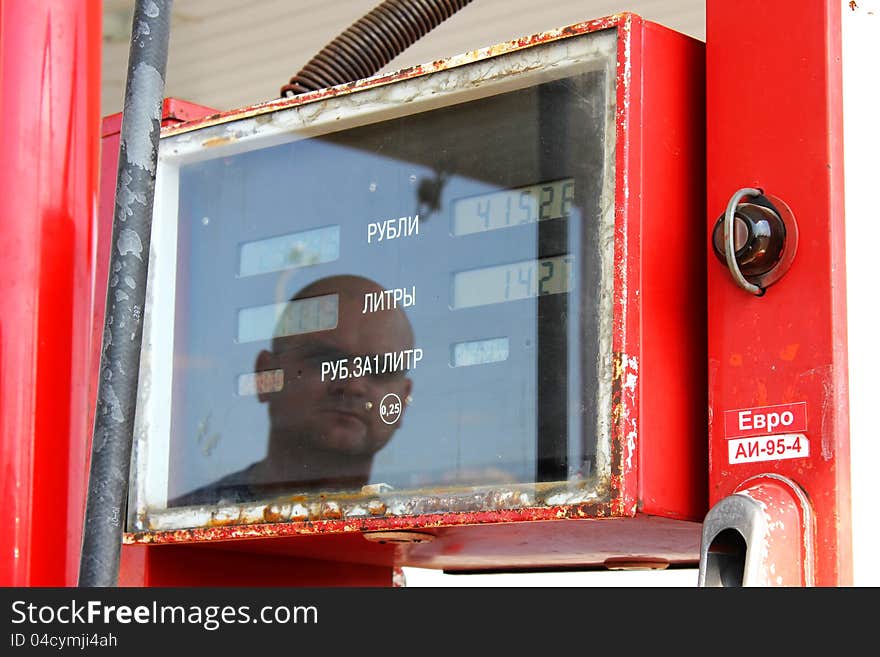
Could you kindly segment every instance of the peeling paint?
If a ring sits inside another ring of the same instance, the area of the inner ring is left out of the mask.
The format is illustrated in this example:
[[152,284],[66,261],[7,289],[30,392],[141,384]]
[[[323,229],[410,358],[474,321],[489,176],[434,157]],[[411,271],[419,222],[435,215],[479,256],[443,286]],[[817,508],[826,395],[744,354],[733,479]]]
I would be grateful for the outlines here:
[[613,397],[615,401],[614,414],[616,430],[615,435],[622,436],[621,455],[624,472],[630,472],[634,470],[638,443],[638,410],[637,402],[638,358],[624,354],[617,354],[614,360],[612,380]]
[[135,32],[132,38],[136,40],[143,36],[148,36],[150,33],[150,28],[148,23],[144,21],[138,21],[135,30]]
[[222,507],[215,510],[211,513],[210,524],[212,526],[220,526],[241,524],[242,514],[242,507]]
[[117,243],[117,248],[121,256],[132,254],[142,261],[143,245],[140,236],[134,230],[126,228],[120,231]]
[[[155,173],[155,169],[151,141],[142,136],[150,135],[159,127],[162,109],[160,102],[150,114],[133,113],[126,116],[121,135],[121,150],[128,164]],[[131,71],[130,80],[129,96],[126,100],[126,107],[131,105],[131,97],[143,95],[148,98],[163,98],[164,78],[154,66],[141,62]]]
[[121,404],[112,386],[107,385],[102,387],[104,404],[109,410],[111,418],[115,421],[120,423],[124,422],[125,418],[121,409]]
[[132,204],[137,203],[146,206],[147,202],[146,193],[132,190],[131,185],[133,179],[129,171],[123,170],[120,175],[119,182],[119,188],[117,194],[117,204],[121,206],[117,210],[116,216],[120,221],[125,222],[129,216],[133,216]]
[[600,495],[596,492],[587,495],[585,500],[583,493],[579,492],[567,492],[565,493],[559,493],[546,498],[546,503],[551,506],[558,506],[581,503],[593,499],[598,500]]

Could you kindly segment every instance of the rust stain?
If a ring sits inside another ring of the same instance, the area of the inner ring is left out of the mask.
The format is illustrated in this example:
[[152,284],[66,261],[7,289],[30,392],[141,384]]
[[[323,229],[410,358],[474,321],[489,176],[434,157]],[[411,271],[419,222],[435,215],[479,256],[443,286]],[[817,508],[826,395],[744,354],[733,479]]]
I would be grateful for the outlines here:
[[272,504],[273,505],[268,505],[264,508],[263,517],[264,521],[270,523],[281,522],[284,518],[283,509],[281,506]]
[[740,367],[743,363],[743,359],[742,354],[737,353],[735,354],[731,354],[729,361],[730,365],[734,367]]
[[213,137],[205,140],[202,144],[203,147],[208,148],[220,146],[232,143],[234,142],[234,139],[230,137]]
[[858,6],[855,0],[850,0],[850,2],[848,3],[850,10],[855,11],[858,7]]
[[609,494],[612,507],[612,515],[627,516],[635,513],[636,499],[627,500],[625,484],[628,480],[627,474],[632,468],[638,448],[636,414],[636,384],[634,378],[637,374],[637,359],[620,352],[614,352],[612,359],[611,402],[611,432],[610,441],[612,469]]
[[303,507],[299,507],[302,511],[296,510],[293,511],[290,516],[290,520],[295,522],[298,521],[305,521],[309,519],[309,515],[307,510]]
[[344,516],[342,510],[339,504],[334,502],[326,502],[321,508],[321,517],[329,519],[340,519]]
[[[185,536],[175,532],[230,530],[233,536],[251,536],[255,526],[293,526],[299,528],[289,534],[360,531],[366,528],[381,529],[402,521],[410,527],[413,518],[454,518],[453,524],[478,522],[482,514],[502,514],[494,517],[506,518],[506,514],[513,514],[513,519],[538,519],[550,517],[589,517],[621,514],[612,509],[605,510],[604,506],[620,486],[597,476],[587,480],[521,484],[502,488],[469,488],[451,487],[426,489],[404,494],[391,492],[383,494],[339,493],[330,498],[325,495],[313,496],[282,496],[269,501],[215,508],[175,509],[172,514],[160,509],[152,513],[147,508],[142,515],[145,521],[138,528],[146,527],[136,542],[155,542],[152,537]],[[167,542],[168,538],[160,538],[158,542]],[[181,526],[196,529],[180,530]]]
[[213,513],[208,523],[208,527],[215,527],[236,526],[241,524],[241,511],[237,513]]
[[369,503],[367,508],[369,513],[374,516],[380,516],[386,514],[387,507],[385,503],[379,500],[374,500]]
[[248,525],[214,524],[205,527],[160,531],[126,532],[123,536],[124,544],[166,544],[247,539],[266,537],[297,536],[337,533],[406,530],[525,521],[586,518],[594,519],[618,517],[613,507],[607,503],[597,503],[555,507],[529,508],[488,512],[435,514],[418,516],[306,521],[297,522],[252,524]]

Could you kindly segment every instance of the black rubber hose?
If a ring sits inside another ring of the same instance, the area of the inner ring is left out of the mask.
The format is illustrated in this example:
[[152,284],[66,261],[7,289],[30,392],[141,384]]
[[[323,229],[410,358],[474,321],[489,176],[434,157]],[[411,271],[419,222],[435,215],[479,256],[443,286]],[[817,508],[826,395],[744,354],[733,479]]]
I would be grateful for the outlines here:
[[349,27],[312,58],[281,90],[281,97],[292,96],[369,77],[378,71],[417,40],[471,2],[471,0],[385,0]]
[[121,129],[107,296],[88,489],[78,584],[82,587],[105,587],[117,585],[129,482],[148,266],[160,128],[165,82],[172,0],[136,0]]

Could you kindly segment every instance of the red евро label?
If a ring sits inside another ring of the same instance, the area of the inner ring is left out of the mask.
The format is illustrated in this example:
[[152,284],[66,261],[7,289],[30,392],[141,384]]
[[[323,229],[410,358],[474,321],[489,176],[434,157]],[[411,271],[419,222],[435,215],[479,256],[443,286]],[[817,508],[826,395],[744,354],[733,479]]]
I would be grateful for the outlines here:
[[724,428],[726,438],[804,432],[807,428],[806,402],[798,402],[785,404],[725,411],[724,416]]

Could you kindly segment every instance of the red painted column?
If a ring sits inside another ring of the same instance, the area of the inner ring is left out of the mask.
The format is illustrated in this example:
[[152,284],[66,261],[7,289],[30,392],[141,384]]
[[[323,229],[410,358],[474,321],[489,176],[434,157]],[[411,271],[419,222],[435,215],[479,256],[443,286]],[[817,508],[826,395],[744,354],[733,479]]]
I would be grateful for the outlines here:
[[0,142],[0,290],[0,500],[0,586],[72,585],[76,583],[88,456],[88,380],[90,344],[100,113],[101,3],[85,0],[0,0],[0,115],[3,133]]
[[[852,582],[845,278],[842,121],[841,8],[840,0],[707,0],[707,199],[709,231],[739,188],[759,188],[785,202],[792,210],[800,239],[789,271],[759,298],[738,287],[728,269],[709,251],[708,292],[710,443],[710,504],[714,504],[763,480],[783,482],[805,502],[801,558],[793,550],[776,554],[782,561],[804,558],[809,564],[807,583],[823,586],[845,586]],[[793,428],[771,427],[755,416],[788,411]],[[778,445],[796,444],[780,435],[800,433],[808,440],[779,457]],[[743,409],[751,410],[740,427],[736,413]],[[739,456],[729,450],[748,437]],[[764,564],[781,572],[792,564]],[[790,536],[800,535],[792,526]]]

